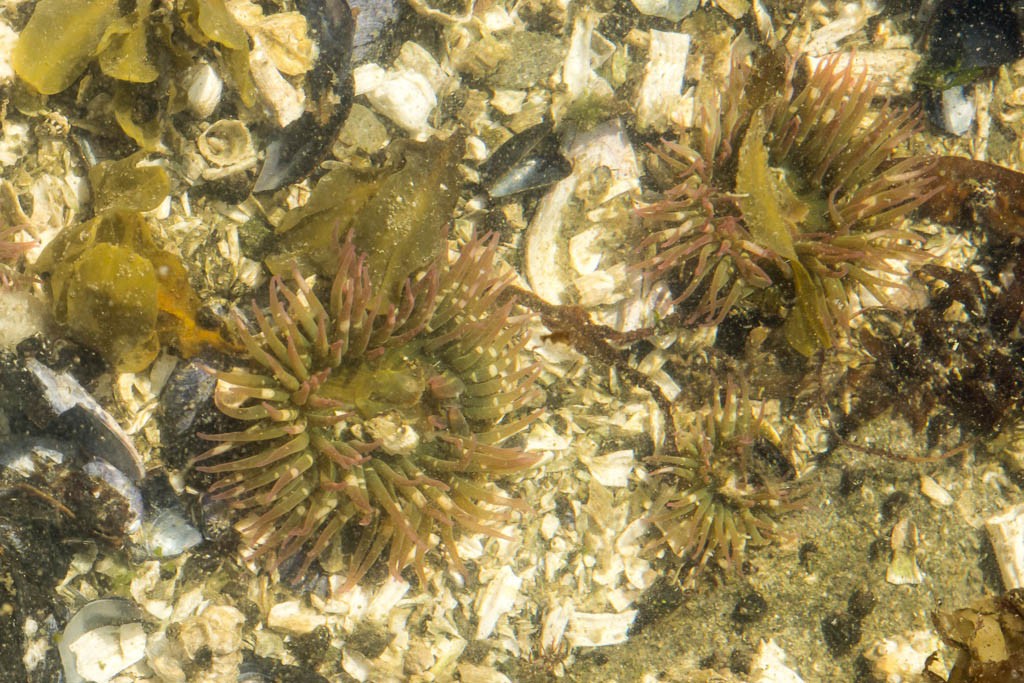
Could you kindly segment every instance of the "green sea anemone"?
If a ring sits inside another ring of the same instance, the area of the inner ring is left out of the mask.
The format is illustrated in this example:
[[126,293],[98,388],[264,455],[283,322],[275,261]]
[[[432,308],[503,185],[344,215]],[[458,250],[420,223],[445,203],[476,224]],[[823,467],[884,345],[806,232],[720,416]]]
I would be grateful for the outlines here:
[[500,526],[523,502],[502,494],[490,481],[532,467],[537,457],[505,443],[535,418],[523,409],[533,396],[534,365],[520,365],[519,358],[527,339],[522,319],[511,316],[512,302],[501,303],[508,280],[495,267],[496,236],[471,239],[451,262],[443,257],[406,283],[395,301],[372,286],[364,255],[358,253],[351,238],[340,247],[335,278],[329,287],[310,286],[296,271],[289,285],[281,276],[271,279],[267,310],[253,305],[254,331],[236,315],[237,333],[248,352],[249,366],[217,373],[216,405],[227,415],[250,425],[242,431],[206,436],[219,444],[195,459],[200,471],[219,475],[211,491],[241,513],[236,525],[249,559],[261,558],[271,571],[291,557],[304,554],[299,577],[319,558],[350,552],[347,586],[353,587],[387,548],[389,569],[394,576],[411,563],[423,581],[426,553],[440,542],[454,568],[462,569],[455,543],[459,529],[505,538]]
[[724,568],[733,568],[740,564],[749,545],[764,545],[776,525],[772,515],[797,507],[801,487],[802,464],[795,456],[781,450],[778,436],[765,421],[763,405],[757,409],[747,395],[729,383],[723,397],[716,396],[705,410],[691,414],[691,423],[680,430],[679,447],[676,453],[654,456],[650,461],[657,466],[653,473],[660,486],[648,519],[662,533],[657,545],[664,544],[689,564],[692,576],[704,568],[712,557]]
[[918,234],[899,229],[905,216],[938,191],[939,181],[930,163],[923,158],[892,159],[893,151],[919,130],[919,118],[913,111],[896,111],[887,104],[872,116],[868,113],[875,87],[845,59],[834,57],[820,61],[799,88],[794,61],[787,69],[778,92],[765,95],[762,75],[751,77],[752,69],[737,63],[721,93],[708,85],[700,97],[692,146],[684,140],[664,143],[655,156],[671,186],[640,210],[651,232],[644,243],[651,253],[641,265],[651,278],[668,276],[677,288],[676,302],[688,323],[719,323],[739,303],[758,291],[778,290],[787,304],[785,333],[792,346],[804,354],[832,346],[849,317],[850,295],[861,286],[883,303],[893,283],[884,274],[902,272],[891,260],[915,263],[925,259]]

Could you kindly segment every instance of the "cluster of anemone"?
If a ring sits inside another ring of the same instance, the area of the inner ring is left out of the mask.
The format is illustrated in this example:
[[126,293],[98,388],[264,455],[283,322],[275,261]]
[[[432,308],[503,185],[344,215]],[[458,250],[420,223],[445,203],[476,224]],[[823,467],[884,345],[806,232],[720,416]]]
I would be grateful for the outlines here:
[[691,413],[691,422],[681,430],[678,449],[674,452],[655,456],[650,460],[656,467],[653,474],[660,487],[647,520],[661,533],[655,545],[665,545],[685,562],[693,577],[706,567],[712,559],[723,569],[733,569],[741,565],[749,545],[766,545],[776,525],[775,515],[798,507],[803,488],[803,464],[782,449],[779,438],[764,419],[764,405],[756,406],[743,391],[728,383],[722,396],[716,396],[705,410]]
[[470,239],[454,259],[443,258],[407,281],[396,298],[374,287],[363,257],[350,240],[341,246],[333,283],[321,289],[295,273],[289,282],[277,276],[270,282],[268,306],[252,308],[254,330],[237,314],[237,332],[248,353],[248,366],[219,372],[215,401],[221,412],[247,425],[239,431],[206,436],[219,443],[195,460],[200,471],[217,475],[211,492],[238,510],[237,528],[247,557],[274,571],[291,558],[301,559],[299,577],[318,559],[347,557],[350,587],[386,552],[389,571],[395,576],[411,563],[423,581],[428,551],[442,545],[454,570],[462,570],[455,542],[463,530],[506,539],[503,527],[523,502],[503,494],[493,480],[531,468],[537,459],[509,441],[536,416],[526,408],[534,395],[535,366],[519,363],[526,338],[523,320],[512,315],[512,304],[503,294],[509,279],[499,273],[495,257],[497,237]]
[[644,243],[649,252],[642,266],[651,278],[668,278],[678,292],[675,301],[686,323],[718,324],[738,305],[759,292],[789,301],[785,337],[802,353],[832,346],[850,316],[850,296],[861,287],[884,303],[893,284],[894,259],[913,264],[926,258],[917,234],[901,229],[904,217],[938,191],[939,180],[930,161],[919,156],[896,160],[893,153],[919,129],[921,119],[911,110],[898,111],[887,104],[872,116],[868,113],[875,87],[849,62],[837,57],[821,60],[799,88],[796,62],[790,63],[778,92],[767,96],[750,68],[737,63],[721,93],[708,88],[701,96],[692,139],[665,143],[655,151],[669,182],[660,197],[640,209],[650,232]]

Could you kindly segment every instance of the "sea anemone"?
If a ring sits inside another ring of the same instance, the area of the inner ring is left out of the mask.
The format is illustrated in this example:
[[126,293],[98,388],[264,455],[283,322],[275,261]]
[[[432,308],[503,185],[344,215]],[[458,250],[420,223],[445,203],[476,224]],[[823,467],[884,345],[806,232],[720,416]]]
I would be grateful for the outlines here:
[[892,152],[918,130],[921,121],[914,111],[896,111],[887,104],[871,118],[868,113],[875,87],[847,61],[834,57],[821,60],[798,89],[796,62],[790,62],[778,93],[765,95],[762,74],[752,77],[752,69],[737,62],[721,93],[708,86],[700,97],[692,147],[684,141],[666,142],[654,154],[672,184],[661,196],[639,210],[651,231],[645,242],[650,254],[641,265],[650,278],[669,276],[677,289],[676,303],[687,323],[719,324],[735,306],[756,291],[779,285],[790,302],[786,320],[786,338],[801,353],[832,346],[849,317],[850,296],[860,285],[882,302],[893,283],[886,273],[900,274],[889,259],[918,262],[925,258],[918,234],[899,229],[904,217],[938,191],[939,181],[929,160],[915,157],[894,161]]
[[665,544],[672,552],[686,560],[693,576],[703,569],[713,556],[723,568],[735,568],[743,561],[748,544],[765,545],[776,524],[772,515],[796,508],[802,489],[803,462],[782,449],[779,438],[764,420],[764,406],[756,408],[745,392],[728,383],[722,396],[716,396],[705,410],[692,413],[690,424],[680,430],[679,447],[675,453],[654,456],[651,461],[657,468],[653,472],[661,488],[653,503],[648,520],[662,533],[655,545]]
[[234,321],[249,358],[249,367],[217,372],[216,404],[223,413],[250,426],[241,431],[205,436],[220,443],[195,459],[200,471],[218,475],[211,492],[242,513],[236,524],[249,559],[261,559],[271,572],[291,557],[305,554],[297,578],[326,553],[350,552],[347,585],[352,587],[387,548],[389,569],[394,576],[411,563],[423,581],[426,552],[440,542],[454,568],[462,570],[455,543],[459,528],[506,539],[499,527],[522,502],[504,495],[489,481],[531,467],[537,457],[505,443],[535,418],[521,409],[532,399],[535,366],[520,365],[519,356],[527,340],[522,319],[511,316],[512,301],[502,302],[508,278],[498,273],[495,261],[497,237],[471,238],[452,262],[444,258],[406,282],[396,301],[373,287],[364,256],[358,253],[351,237],[340,248],[336,274],[328,290],[309,285],[296,271],[289,286],[280,276],[271,279],[266,311],[253,304],[254,332],[238,314]]

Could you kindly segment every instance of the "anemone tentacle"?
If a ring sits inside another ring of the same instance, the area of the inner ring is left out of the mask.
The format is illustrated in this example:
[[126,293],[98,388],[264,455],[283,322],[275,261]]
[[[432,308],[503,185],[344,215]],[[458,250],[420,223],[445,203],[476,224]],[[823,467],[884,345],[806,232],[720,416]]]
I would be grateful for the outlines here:
[[[406,282],[394,300],[373,288],[364,258],[349,238],[338,252],[338,272],[324,295],[297,273],[270,280],[267,309],[253,306],[254,329],[236,314],[237,334],[249,356],[249,367],[218,371],[215,403],[223,413],[249,425],[237,431],[205,436],[218,444],[192,460],[198,471],[218,476],[211,493],[244,513],[236,525],[249,557],[274,570],[291,557],[303,555],[299,576],[333,547],[350,553],[347,585],[353,586],[386,550],[389,570],[396,574],[411,563],[422,578],[430,549],[439,541],[454,568],[462,567],[455,549],[456,529],[502,538],[509,511],[527,509],[519,500],[497,492],[492,480],[530,468],[538,457],[506,443],[537,417],[522,410],[534,396],[535,367],[519,362],[526,342],[525,321],[512,315],[512,303],[497,305],[510,281],[496,266],[497,236],[472,237],[451,262],[444,258]],[[343,548],[343,532],[350,527],[359,533],[355,549]]]

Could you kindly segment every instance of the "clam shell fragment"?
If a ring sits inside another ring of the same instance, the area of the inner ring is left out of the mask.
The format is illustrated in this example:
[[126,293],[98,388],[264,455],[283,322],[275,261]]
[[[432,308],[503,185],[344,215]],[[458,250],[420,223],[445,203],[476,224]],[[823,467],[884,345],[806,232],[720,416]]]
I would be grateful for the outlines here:
[[67,683],[105,682],[145,657],[146,637],[142,622],[144,614],[137,606],[123,599],[110,598],[90,602],[80,609],[69,621],[58,644]]
[[1024,503],[1008,507],[990,518],[985,523],[1000,570],[1005,588],[1010,590],[1024,587]]

